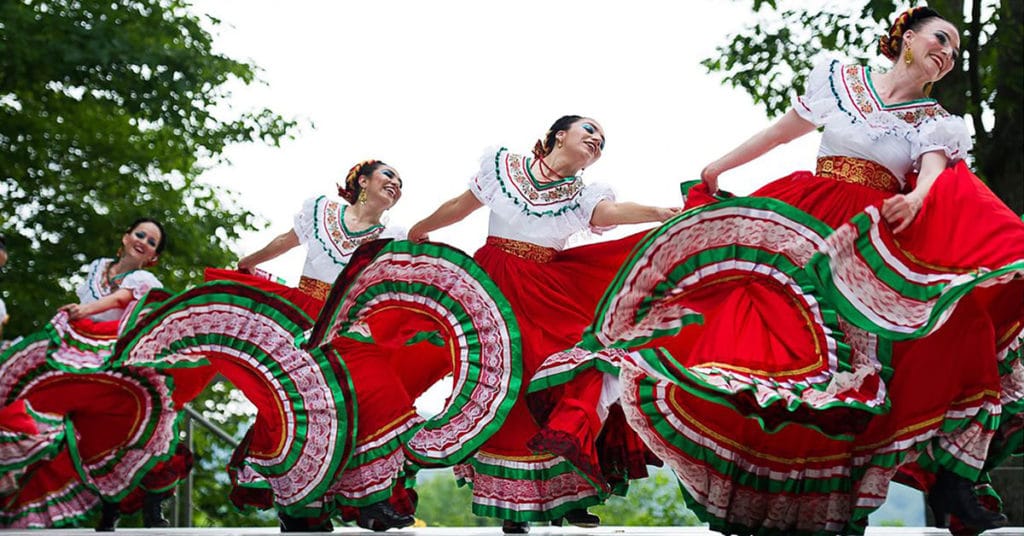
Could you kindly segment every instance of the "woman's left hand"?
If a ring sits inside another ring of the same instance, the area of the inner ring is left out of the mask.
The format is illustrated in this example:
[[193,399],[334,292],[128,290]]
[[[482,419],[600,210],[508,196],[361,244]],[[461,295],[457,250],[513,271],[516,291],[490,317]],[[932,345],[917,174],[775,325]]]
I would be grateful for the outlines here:
[[910,226],[923,205],[923,200],[914,192],[892,196],[884,201],[881,208],[881,215],[893,228],[893,233],[898,233]]
[[67,304],[59,308],[58,311],[65,312],[67,313],[70,320],[76,320],[82,317],[81,308],[79,304],[71,303],[73,304]]

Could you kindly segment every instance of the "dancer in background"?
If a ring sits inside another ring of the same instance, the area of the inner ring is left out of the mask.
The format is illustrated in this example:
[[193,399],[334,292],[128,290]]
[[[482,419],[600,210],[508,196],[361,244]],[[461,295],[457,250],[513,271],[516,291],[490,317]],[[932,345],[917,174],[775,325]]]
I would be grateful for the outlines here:
[[[423,242],[431,231],[456,223],[484,205],[491,211],[487,243],[473,256],[506,295],[519,322],[523,341],[523,378],[529,378],[544,357],[572,346],[591,318],[596,302],[637,237],[575,248],[565,249],[570,237],[580,232],[605,230],[615,225],[664,221],[679,210],[653,207],[616,201],[609,186],[585,184],[578,174],[601,158],[605,143],[604,131],[596,120],[571,114],[558,119],[536,145],[533,155],[520,155],[503,148],[484,153],[478,174],[470,181],[468,190],[440,207],[410,229],[410,240]],[[548,452],[534,452],[526,443],[539,429],[523,400],[524,389],[504,425],[467,464],[456,467],[456,475],[473,486],[473,513],[502,519],[505,533],[527,533],[530,521],[568,521],[581,526],[597,526],[600,520],[585,509],[602,501],[604,492],[579,474],[561,456]],[[632,452],[639,460],[640,471],[644,470],[644,452]]]
[[[98,259],[89,264],[87,277],[77,290],[80,302],[64,305],[45,329],[18,342],[0,355],[0,365],[6,373],[0,389],[0,403],[13,404],[26,400],[36,410],[74,423],[75,441],[64,446],[54,460],[43,460],[27,469],[17,488],[4,501],[3,522],[18,526],[62,525],[84,516],[101,497],[102,515],[96,530],[113,531],[122,512],[142,511],[144,527],[168,527],[161,513],[161,501],[173,492],[173,486],[191,469],[190,452],[177,450],[176,411],[204,387],[210,376],[194,370],[175,379],[172,399],[170,375],[150,370],[123,369],[109,365],[119,326],[129,307],[162,285],[146,268],[153,266],[166,246],[166,235],[160,222],[144,218],[134,221],[124,232],[117,257]],[[78,457],[75,467],[66,461],[68,448]]]

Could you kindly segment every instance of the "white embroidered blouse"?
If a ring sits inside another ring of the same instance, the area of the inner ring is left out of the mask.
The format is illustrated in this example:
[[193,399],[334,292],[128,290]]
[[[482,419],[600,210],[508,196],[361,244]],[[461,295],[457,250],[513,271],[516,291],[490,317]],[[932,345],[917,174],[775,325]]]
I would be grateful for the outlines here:
[[344,214],[348,205],[344,202],[323,196],[305,200],[301,210],[294,216],[294,230],[299,239],[308,249],[302,272],[303,276],[332,284],[349,261],[353,253],[361,244],[380,238],[406,239],[406,229],[394,226],[376,225],[362,231],[350,231],[344,223]]
[[562,250],[571,236],[579,232],[589,230],[600,232],[606,229],[592,227],[590,221],[595,207],[600,201],[616,199],[610,187],[602,184],[585,185],[581,178],[574,176],[550,183],[539,183],[529,169],[533,157],[514,154],[504,148],[487,150],[482,158],[479,171],[469,184],[470,191],[490,209],[488,235],[536,244],[540,246]]
[[[102,258],[94,260],[89,266],[86,280],[76,289],[80,304],[88,304],[99,300],[121,289],[131,290],[134,299],[141,299],[150,289],[162,287],[160,281],[151,273],[145,270],[136,270],[122,274],[109,282],[106,275],[110,265],[115,260],[111,258]],[[125,308],[114,308],[95,314],[90,317],[94,322],[107,321],[120,319]]]
[[824,130],[818,156],[846,156],[870,160],[888,168],[903,186],[908,172],[919,170],[921,155],[933,151],[942,151],[953,162],[963,159],[971,149],[972,143],[964,118],[949,113],[934,100],[929,98],[891,104],[884,103],[873,87],[871,67],[856,65],[842,65],[837,59],[818,64],[809,75],[805,94],[793,98],[793,107],[801,117]]

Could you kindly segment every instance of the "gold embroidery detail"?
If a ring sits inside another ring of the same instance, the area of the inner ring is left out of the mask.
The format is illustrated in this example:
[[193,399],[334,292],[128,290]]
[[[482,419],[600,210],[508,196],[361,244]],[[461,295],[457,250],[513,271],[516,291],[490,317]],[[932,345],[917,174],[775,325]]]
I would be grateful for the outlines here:
[[541,263],[546,263],[552,261],[557,254],[557,250],[537,245],[532,243],[492,236],[486,238],[486,244],[499,249],[507,253],[526,260]]
[[301,292],[314,298],[321,300],[326,300],[331,288],[331,284],[312,278],[305,276],[301,276],[300,278],[298,287]]
[[816,175],[822,177],[834,179],[843,182],[858,184],[879,190],[890,192],[900,192],[899,181],[888,169],[877,163],[864,159],[842,156],[818,157]]

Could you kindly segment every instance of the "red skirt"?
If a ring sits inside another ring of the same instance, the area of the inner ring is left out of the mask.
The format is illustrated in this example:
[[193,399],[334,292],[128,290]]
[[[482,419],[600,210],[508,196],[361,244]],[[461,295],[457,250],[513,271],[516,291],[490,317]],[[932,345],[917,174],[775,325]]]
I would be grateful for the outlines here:
[[1003,415],[1021,410],[1020,343],[1024,318],[1024,224],[960,163],[939,176],[911,228],[894,237],[878,216],[878,207],[891,193],[800,172],[771,183],[746,199],[713,200],[698,186],[689,191],[687,211],[644,239],[617,277],[584,338],[591,346],[640,350],[623,359],[624,407],[628,420],[652,450],[678,473],[688,505],[716,530],[753,534],[765,527],[796,533],[861,533],[868,514],[883,503],[889,483],[901,471],[920,476],[941,467],[975,480],[984,466],[988,444]]
[[[600,504],[605,492],[586,469],[600,465],[595,446],[603,424],[596,410],[600,386],[595,387],[593,382],[578,390],[566,391],[561,387],[531,395],[531,404],[543,429],[528,408],[525,392],[521,393],[503,425],[467,464],[456,469],[460,480],[473,484],[473,511],[478,515],[520,521],[542,521],[562,517],[566,511]],[[530,379],[548,356],[574,346],[589,323],[599,299],[618,267],[641,235],[569,249],[557,253],[549,263],[528,260],[495,246],[485,245],[474,255],[477,261],[496,283],[511,305],[522,334],[523,378]],[[628,429],[622,425],[618,430],[628,434]]]
[[265,277],[235,270],[211,268],[206,268],[204,272],[204,281],[210,281],[223,280],[241,283],[281,297],[303,310],[311,319],[315,320],[319,314],[324,302],[297,288],[291,287]]
[[[59,452],[51,457],[45,457],[23,467],[17,482],[17,490],[2,500],[4,523],[14,526],[60,526],[74,522],[87,514],[100,497],[113,502],[122,500],[144,481],[151,471],[172,457],[177,440],[177,413],[173,407],[170,394],[172,383],[169,377],[155,370],[120,366],[88,373],[67,372],[55,367],[46,354],[55,346],[46,332],[39,332],[12,345],[0,358],[0,400],[5,404],[29,403],[34,410],[61,419],[67,432],[57,445]],[[174,480],[185,476],[175,472]]]

